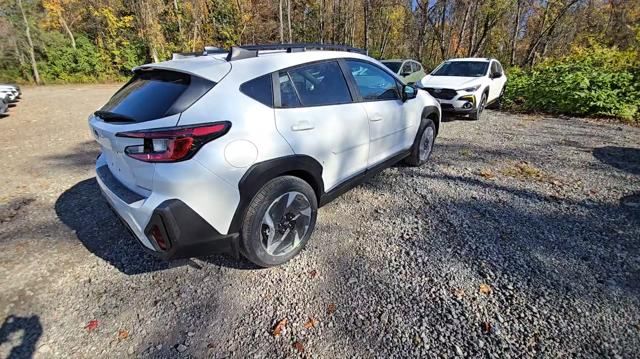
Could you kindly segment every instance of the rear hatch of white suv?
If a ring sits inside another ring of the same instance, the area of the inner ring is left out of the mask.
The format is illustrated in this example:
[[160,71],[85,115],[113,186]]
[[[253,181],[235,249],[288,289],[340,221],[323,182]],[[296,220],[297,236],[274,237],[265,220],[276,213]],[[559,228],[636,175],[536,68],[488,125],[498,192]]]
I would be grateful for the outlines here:
[[164,161],[148,160],[149,155],[143,157],[142,153],[158,153],[167,147],[167,141],[148,140],[148,133],[163,133],[167,130],[175,130],[182,113],[216,85],[230,70],[230,65],[225,61],[214,59],[200,59],[196,58],[149,65],[135,69],[133,78],[125,85],[99,110],[89,117],[89,122],[92,134],[101,147],[103,158],[111,174],[121,183],[134,192],[145,197],[149,196],[152,189],[155,163]]

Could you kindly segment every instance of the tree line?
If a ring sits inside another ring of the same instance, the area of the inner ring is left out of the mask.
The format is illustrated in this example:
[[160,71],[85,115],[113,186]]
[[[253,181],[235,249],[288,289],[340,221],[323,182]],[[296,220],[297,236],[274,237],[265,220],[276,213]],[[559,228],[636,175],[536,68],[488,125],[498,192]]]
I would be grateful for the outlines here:
[[531,68],[545,59],[562,57],[591,44],[624,50],[638,49],[640,40],[640,2],[624,0],[0,0],[0,78],[5,81],[36,82],[83,82],[117,80],[127,75],[131,68],[142,63],[166,60],[175,52],[198,51],[207,46],[228,47],[234,45],[285,42],[310,42],[344,44],[367,49],[370,55],[379,58],[413,58],[422,62],[427,69],[450,57],[495,57],[508,67]]

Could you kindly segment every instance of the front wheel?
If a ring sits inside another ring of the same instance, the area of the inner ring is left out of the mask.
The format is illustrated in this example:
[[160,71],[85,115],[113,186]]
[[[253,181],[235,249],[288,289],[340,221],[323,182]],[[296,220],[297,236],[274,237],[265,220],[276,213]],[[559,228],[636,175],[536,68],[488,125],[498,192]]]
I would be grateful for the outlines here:
[[269,267],[283,264],[299,253],[307,243],[314,229],[317,215],[317,201],[315,193],[308,183],[299,178],[292,176],[282,176],[271,180],[264,185],[253,198],[245,214],[241,233],[243,249],[243,254],[252,262],[261,267]]
[[436,133],[434,122],[430,119],[426,119],[420,129],[418,135],[411,151],[410,156],[406,159],[406,163],[412,166],[420,166],[427,162],[431,154]]
[[477,107],[475,112],[469,115],[469,117],[473,120],[479,120],[481,117],[481,115],[486,106],[487,101],[487,97],[486,93],[483,93],[480,101]]

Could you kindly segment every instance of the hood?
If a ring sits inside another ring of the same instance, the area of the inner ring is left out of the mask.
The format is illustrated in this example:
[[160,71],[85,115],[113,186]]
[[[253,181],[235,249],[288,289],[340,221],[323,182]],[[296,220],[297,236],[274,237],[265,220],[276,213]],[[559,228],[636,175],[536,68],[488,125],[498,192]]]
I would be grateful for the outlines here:
[[434,88],[446,88],[451,89],[458,90],[470,87],[478,84],[482,81],[482,77],[469,77],[447,76],[438,76],[426,75],[420,82],[421,87]]

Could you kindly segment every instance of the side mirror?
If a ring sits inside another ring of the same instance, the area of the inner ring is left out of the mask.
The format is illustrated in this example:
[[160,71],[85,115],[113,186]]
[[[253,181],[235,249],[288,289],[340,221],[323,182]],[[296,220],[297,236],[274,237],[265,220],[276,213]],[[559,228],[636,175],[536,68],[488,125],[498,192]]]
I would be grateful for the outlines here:
[[490,77],[491,78],[493,79],[502,77],[502,74],[499,72],[494,72],[496,73],[492,73]]
[[411,75],[411,72],[402,72],[400,75],[400,76],[405,77]]
[[404,85],[403,90],[403,101],[405,101],[416,98],[417,94],[417,91],[415,87],[408,85]]

